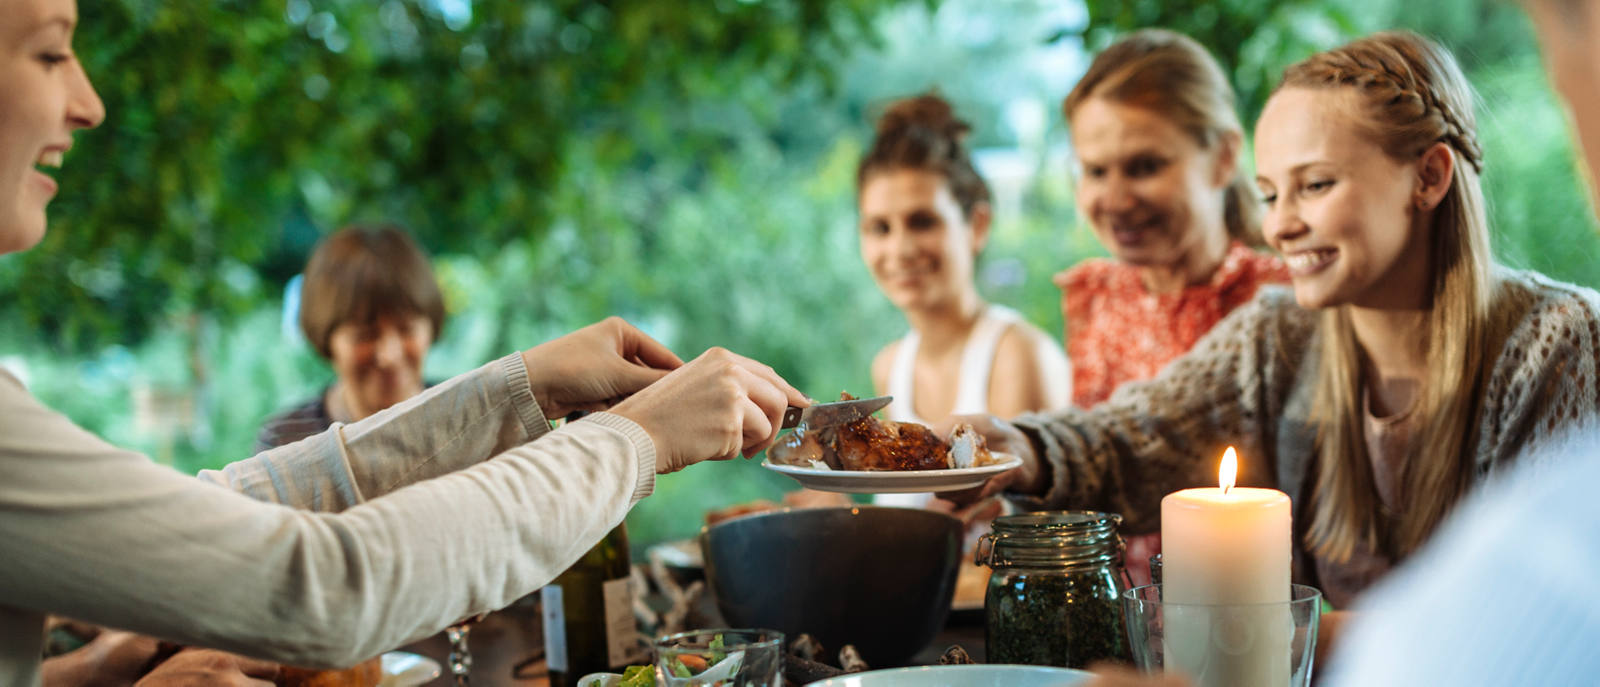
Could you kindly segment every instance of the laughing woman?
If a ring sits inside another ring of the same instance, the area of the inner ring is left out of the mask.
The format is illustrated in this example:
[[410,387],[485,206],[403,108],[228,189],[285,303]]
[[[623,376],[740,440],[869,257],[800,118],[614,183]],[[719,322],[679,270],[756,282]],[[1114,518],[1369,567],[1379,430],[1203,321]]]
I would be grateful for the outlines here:
[[1156,530],[1160,498],[1175,489],[1216,483],[1217,458],[1230,443],[1241,449],[1241,482],[1282,488],[1294,501],[1296,580],[1318,586],[1340,608],[1424,542],[1469,487],[1509,464],[1524,447],[1600,409],[1600,294],[1493,264],[1479,176],[1482,165],[1469,87],[1450,53],[1413,33],[1384,33],[1314,56],[1289,68],[1262,115],[1256,131],[1257,183],[1265,203],[1264,237],[1288,260],[1294,289],[1269,288],[1219,324],[1192,349],[1151,381],[1132,384],[1097,408],[1026,417],[1010,424],[985,420],[992,442],[1023,457],[1024,466],[995,481],[1039,505],[1121,512],[1133,532]]
[[[38,686],[45,616],[57,614],[192,645],[224,649],[273,661],[314,666],[345,666],[440,629],[453,621],[508,604],[547,583],[622,519],[633,504],[653,491],[655,476],[704,460],[754,454],[772,442],[785,405],[807,405],[805,398],[765,366],[718,349],[687,363],[634,328],[615,318],[483,366],[365,419],[235,463],[196,479],[104,442],[41,404],[12,376],[0,371],[0,577],[0,686]],[[48,203],[61,188],[35,164],[59,163],[77,131],[98,125],[107,113],[72,49],[78,10],[73,0],[7,0],[0,9],[0,254],[28,250],[44,236]],[[252,662],[219,667],[237,680],[271,677],[276,666]],[[600,410],[610,408],[553,430],[545,419],[575,410]],[[209,668],[174,658],[151,673],[186,671]],[[233,684],[220,679],[191,678],[186,684]]]

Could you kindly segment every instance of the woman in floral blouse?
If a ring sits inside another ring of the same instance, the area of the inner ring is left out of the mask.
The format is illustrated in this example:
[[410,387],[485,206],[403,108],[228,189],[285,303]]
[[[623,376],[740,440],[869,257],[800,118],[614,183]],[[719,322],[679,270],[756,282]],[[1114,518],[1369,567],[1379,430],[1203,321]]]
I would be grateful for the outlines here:
[[1104,401],[1123,383],[1151,378],[1168,362],[1185,352],[1229,311],[1251,300],[1260,284],[1288,281],[1281,261],[1252,249],[1261,245],[1258,200],[1239,164],[1242,133],[1231,87],[1213,58],[1193,39],[1165,30],[1145,30],[1130,34],[1100,54],[1063,103],[1079,167],[1076,200],[1098,239],[1114,258],[1089,260],[1056,275],[1055,283],[1062,289],[1067,348],[1073,371],[1073,404],[1086,408]]
[[[1230,85],[1214,59],[1193,39],[1165,30],[1142,30],[1129,35],[1099,54],[1063,103],[1078,163],[1077,203],[1097,237],[1115,259],[1090,259],[1054,276],[1061,290],[1067,352],[1072,365],[1074,405],[1087,408],[1106,400],[1123,383],[1148,379],[1191,347],[1230,311],[1252,299],[1261,284],[1288,281],[1282,261],[1253,249],[1262,245],[1258,201],[1238,161],[1243,136]],[[1138,584],[1149,582],[1148,558],[1161,550],[1158,533],[1129,538],[1128,569]]]

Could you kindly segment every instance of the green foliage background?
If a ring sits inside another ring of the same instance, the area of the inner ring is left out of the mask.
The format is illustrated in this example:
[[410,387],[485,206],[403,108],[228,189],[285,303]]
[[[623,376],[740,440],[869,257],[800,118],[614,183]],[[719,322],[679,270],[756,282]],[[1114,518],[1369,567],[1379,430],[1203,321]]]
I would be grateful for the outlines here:
[[[1526,21],[1512,3],[1484,0],[1429,4],[1390,0],[1090,0],[1083,6],[1039,0],[654,0],[515,2],[504,0],[106,0],[84,3],[77,47],[111,114],[104,127],[81,134],[63,172],[50,231],[36,250],[0,261],[0,355],[22,360],[34,392],[93,431],[190,472],[245,457],[263,417],[316,391],[331,375],[282,322],[282,289],[319,236],[350,221],[389,220],[408,226],[436,254],[451,318],[427,365],[430,377],[444,377],[614,313],[631,319],[687,357],[718,344],[764,360],[814,396],[867,389],[870,354],[905,328],[860,266],[853,227],[853,172],[878,107],[889,99],[937,86],[976,126],[975,145],[1006,150],[1029,171],[1012,203],[1002,208],[980,280],[987,297],[1020,309],[1048,331],[1061,331],[1051,274],[1101,250],[1074,219],[1058,104],[1076,73],[1062,75],[1061,57],[1094,50],[1130,28],[1159,25],[1185,31],[1211,48],[1236,80],[1246,122],[1253,120],[1283,65],[1373,29],[1408,27],[1434,35],[1456,50],[1481,93],[1488,190],[1501,260],[1587,285],[1600,283],[1600,251],[1560,109],[1548,91]],[[694,533],[703,509],[777,495],[792,486],[751,463],[729,463],[668,475],[629,518],[635,545]]]

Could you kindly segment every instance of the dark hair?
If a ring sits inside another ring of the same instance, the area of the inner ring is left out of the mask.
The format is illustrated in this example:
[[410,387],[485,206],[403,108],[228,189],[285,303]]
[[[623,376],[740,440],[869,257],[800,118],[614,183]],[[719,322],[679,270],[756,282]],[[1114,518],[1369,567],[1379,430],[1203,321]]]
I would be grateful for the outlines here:
[[[1187,36],[1165,29],[1145,29],[1128,34],[1097,55],[1084,75],[1063,102],[1063,112],[1068,122],[1083,103],[1096,97],[1152,111],[1184,130],[1206,149],[1216,145],[1226,132],[1243,133],[1235,106],[1235,94],[1220,66],[1205,48]],[[1254,186],[1247,179],[1240,164],[1226,191],[1224,218],[1228,233],[1237,240],[1257,247],[1265,245],[1260,232],[1260,211]]]
[[861,190],[870,174],[905,169],[933,172],[944,177],[964,216],[970,217],[975,207],[990,200],[990,191],[977,171],[963,142],[972,127],[956,118],[952,106],[937,94],[929,93],[892,102],[878,121],[875,138],[871,148],[859,163],[857,173],[857,191]]
[[329,344],[333,329],[346,322],[369,322],[383,316],[421,314],[431,321],[435,341],[444,325],[443,298],[427,256],[403,230],[393,226],[351,226],[334,233],[320,242],[306,265],[301,293],[300,325],[309,343],[322,357],[331,359]]

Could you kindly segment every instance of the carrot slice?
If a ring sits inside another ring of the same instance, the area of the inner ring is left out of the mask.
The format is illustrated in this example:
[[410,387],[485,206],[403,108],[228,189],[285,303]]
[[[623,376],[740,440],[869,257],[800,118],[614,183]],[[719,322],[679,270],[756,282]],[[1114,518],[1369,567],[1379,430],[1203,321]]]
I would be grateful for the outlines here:
[[677,657],[686,667],[696,673],[703,672],[708,668],[709,664],[704,658],[697,655],[689,654],[682,654]]

